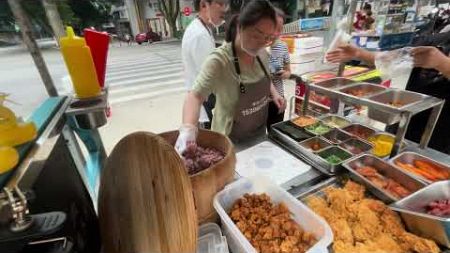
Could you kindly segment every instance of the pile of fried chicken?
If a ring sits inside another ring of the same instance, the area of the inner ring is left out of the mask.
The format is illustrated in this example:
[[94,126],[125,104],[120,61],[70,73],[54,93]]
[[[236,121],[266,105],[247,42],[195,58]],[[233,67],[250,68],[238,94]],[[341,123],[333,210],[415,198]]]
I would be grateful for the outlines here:
[[230,217],[244,235],[258,252],[265,253],[300,253],[305,252],[314,245],[317,240],[312,234],[306,232],[291,218],[291,214],[285,204],[274,205],[268,195],[264,194],[246,194],[234,203],[230,212]]
[[305,199],[307,205],[326,220],[332,229],[334,237],[333,249],[335,253],[363,252],[390,252],[388,253],[404,252],[429,253],[440,252],[440,250],[434,241],[425,239],[405,231],[405,228],[398,214],[393,211],[380,201],[365,197],[365,187],[349,180],[343,188],[339,188],[331,186],[323,190],[324,197],[313,195]]

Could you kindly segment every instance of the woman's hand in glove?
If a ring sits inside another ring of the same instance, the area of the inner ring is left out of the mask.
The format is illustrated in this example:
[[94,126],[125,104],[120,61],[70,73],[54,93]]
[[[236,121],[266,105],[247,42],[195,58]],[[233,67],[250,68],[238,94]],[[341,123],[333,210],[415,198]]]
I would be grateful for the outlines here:
[[197,136],[198,132],[198,128],[196,126],[189,124],[185,124],[180,127],[179,131],[179,135],[176,142],[175,147],[176,150],[180,156],[183,154],[187,147],[189,143],[196,143]]

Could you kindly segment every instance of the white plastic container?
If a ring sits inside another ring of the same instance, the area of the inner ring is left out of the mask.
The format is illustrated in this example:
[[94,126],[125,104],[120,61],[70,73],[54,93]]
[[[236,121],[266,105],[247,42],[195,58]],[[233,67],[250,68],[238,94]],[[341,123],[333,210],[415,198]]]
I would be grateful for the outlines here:
[[199,232],[198,234],[199,238],[197,242],[197,253],[229,253],[228,246],[226,238],[222,236],[222,232],[220,228],[217,224],[213,223],[206,223],[199,227]]
[[239,230],[227,213],[231,208],[235,201],[247,193],[251,194],[255,193],[257,194],[266,193],[271,199],[276,204],[283,202],[288,208],[293,215],[293,219],[301,226],[303,230],[312,233],[318,240],[316,244],[307,251],[309,253],[324,252],[328,252],[327,247],[332,243],[333,239],[332,231],[328,224],[320,217],[302,203],[280,187],[266,178],[262,177],[254,177],[250,178],[242,178],[228,185],[220,192],[215,196],[213,204],[222,221],[223,231],[228,241],[232,253],[257,253],[255,249]]

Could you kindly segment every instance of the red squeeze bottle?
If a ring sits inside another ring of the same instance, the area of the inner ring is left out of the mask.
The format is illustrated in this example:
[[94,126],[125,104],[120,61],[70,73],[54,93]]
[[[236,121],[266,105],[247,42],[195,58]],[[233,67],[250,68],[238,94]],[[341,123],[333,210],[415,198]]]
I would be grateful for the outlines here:
[[108,49],[109,47],[109,36],[107,32],[101,32],[86,28],[84,32],[86,43],[90,48],[95,67],[99,84],[102,88],[104,87],[106,67]]

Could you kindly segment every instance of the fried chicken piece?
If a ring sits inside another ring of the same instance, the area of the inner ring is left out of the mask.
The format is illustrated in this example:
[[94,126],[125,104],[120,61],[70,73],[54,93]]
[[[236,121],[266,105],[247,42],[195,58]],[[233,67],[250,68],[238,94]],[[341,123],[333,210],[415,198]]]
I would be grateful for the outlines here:
[[403,249],[407,249],[407,251],[421,253],[435,253],[440,252],[440,250],[436,243],[433,241],[428,239],[422,238],[413,234],[406,232],[399,237],[400,242],[402,245]]
[[394,239],[390,234],[381,234],[373,240],[373,242],[375,246],[374,250],[378,252],[395,253],[401,253],[403,252],[401,247]]
[[345,217],[348,213],[349,211],[348,206],[354,202],[353,198],[349,192],[343,189],[335,188],[330,188],[325,190],[326,197],[328,202],[330,203],[330,207],[334,212],[334,214],[338,217]]
[[346,243],[342,241],[338,240],[335,240],[332,246],[334,253],[344,253],[357,252],[354,247],[353,243]]
[[352,244],[353,246],[354,240],[351,227],[345,219],[335,219],[337,220],[330,221],[329,224],[333,232],[335,242],[336,241],[341,241],[347,244]]
[[403,224],[399,215],[390,209],[386,208],[380,217],[381,223],[383,227],[383,231],[386,233],[389,233],[397,237],[401,236],[404,232],[405,234],[405,229]]
[[362,242],[370,239],[378,235],[382,232],[382,228],[380,220],[376,212],[372,211],[369,207],[361,204],[357,214],[357,221],[353,225],[353,235],[355,240]]
[[355,201],[362,200],[364,197],[365,191],[365,187],[350,180],[348,181],[347,181],[344,187],[344,189],[351,193],[352,196]]
[[315,196],[310,196],[312,197],[309,197],[305,200],[307,205],[316,213],[327,221],[335,219],[334,214],[334,213],[324,198],[319,197]]
[[364,205],[368,207],[371,211],[373,211],[377,213],[377,215],[381,215],[387,208],[387,206],[382,202],[378,200],[367,198],[362,200],[361,199],[360,205]]

